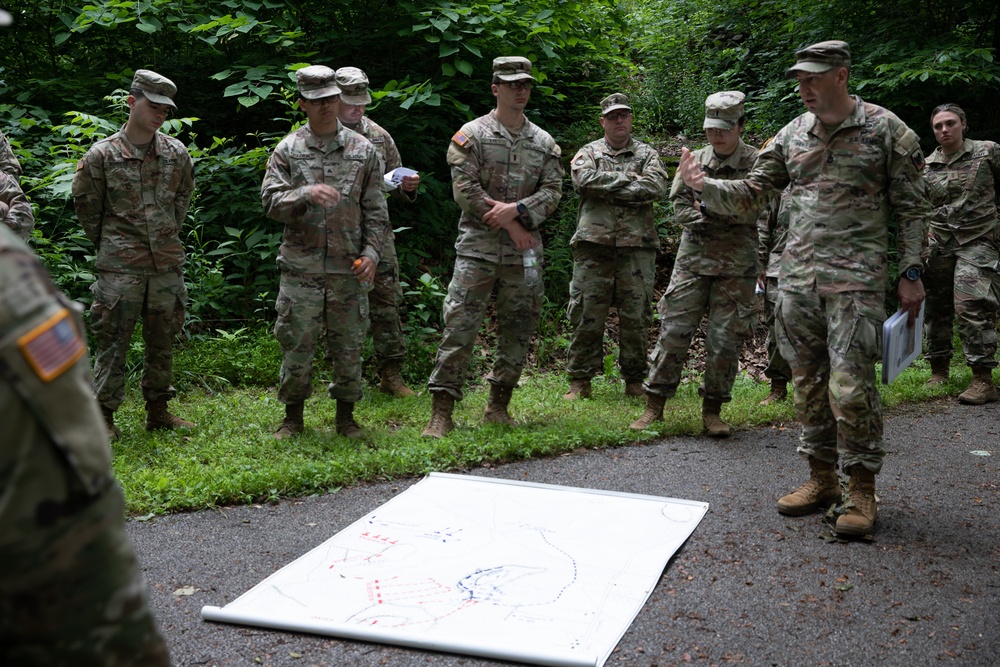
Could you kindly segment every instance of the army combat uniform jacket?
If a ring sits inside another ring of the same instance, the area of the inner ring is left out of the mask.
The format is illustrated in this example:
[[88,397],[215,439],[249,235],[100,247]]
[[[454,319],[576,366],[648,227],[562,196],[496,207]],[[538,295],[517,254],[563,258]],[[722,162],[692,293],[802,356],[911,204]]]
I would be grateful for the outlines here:
[[14,153],[7,137],[0,131],[0,171],[12,176],[15,180],[19,179],[22,173],[22,168],[17,158]]
[[26,240],[30,237],[34,224],[34,219],[31,206],[15,178],[6,172],[0,171],[0,201],[8,206],[8,210],[2,221],[6,226],[16,233],[22,240]]
[[953,237],[960,245],[981,237],[993,234],[997,228],[998,218],[997,197],[1000,192],[1000,145],[991,141],[978,141],[965,139],[962,148],[952,156],[946,157],[939,146],[927,159],[924,173],[934,214],[931,223],[932,234],[943,242]]
[[186,217],[194,187],[192,160],[183,143],[158,131],[144,153],[131,144],[122,130],[94,145],[78,163],[72,189],[76,212],[88,237],[97,247],[96,268],[100,271],[149,275],[178,271],[185,263],[185,253],[180,238],[181,227]]
[[[266,216],[285,225],[277,262],[280,269],[301,274],[351,274],[354,260],[364,255],[378,264],[389,223],[378,156],[372,144],[359,134],[346,129],[338,122],[338,132],[329,138],[317,137],[307,123],[278,143],[269,161],[261,192],[263,206]],[[326,209],[311,203],[307,190],[320,182],[329,185],[340,191],[341,199],[336,206]]]
[[581,197],[576,231],[571,240],[572,244],[582,241],[618,247],[638,247],[658,249],[659,240],[655,225],[653,203],[663,198],[666,193],[669,177],[655,148],[632,138],[622,149],[613,149],[603,137],[581,148],[573,159],[571,171],[574,188]]
[[519,218],[520,223],[533,234],[537,248],[541,248],[540,226],[556,209],[561,197],[562,180],[564,173],[560,160],[560,148],[549,134],[527,119],[517,134],[512,133],[501,124],[493,111],[466,124],[452,137],[447,154],[447,161],[451,168],[454,198],[462,210],[456,249],[458,255],[504,264],[521,264],[522,256],[505,230],[492,230],[481,218],[491,208],[484,202],[487,197],[500,202],[522,202],[528,211]]
[[812,113],[802,114],[778,132],[774,140],[760,152],[756,165],[743,182],[705,179],[703,198],[709,210],[739,215],[759,206],[763,199],[789,186],[788,209],[788,239],[782,261],[781,290],[806,294],[815,288],[819,293],[884,290],[888,280],[888,251],[890,210],[895,214],[897,224],[898,264],[901,272],[912,266],[920,266],[926,226],[931,214],[921,175],[923,160],[916,134],[891,112],[857,98],[854,112],[837,128],[829,132]]
[[[757,241],[755,229],[757,215],[755,211],[749,210],[726,215],[710,207],[706,216],[694,206],[695,194],[685,185],[678,172],[671,187],[670,198],[674,205],[675,221],[682,226],[683,230],[675,262],[676,267],[690,273],[721,276],[755,276],[759,271],[757,253]],[[723,160],[719,160],[711,144],[693,152],[707,177],[724,180],[744,179],[755,163],[757,149],[744,143],[741,138],[735,151]]]

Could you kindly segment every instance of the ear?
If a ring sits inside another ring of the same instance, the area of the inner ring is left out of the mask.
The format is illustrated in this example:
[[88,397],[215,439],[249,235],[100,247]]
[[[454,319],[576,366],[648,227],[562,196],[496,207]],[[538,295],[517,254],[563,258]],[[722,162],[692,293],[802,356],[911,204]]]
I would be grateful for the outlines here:
[[496,84],[491,84],[491,89],[492,93],[494,96],[498,96],[499,90],[499,86]]
[[130,109],[134,108],[135,105],[137,100],[135,96],[131,95],[129,95],[127,99],[127,104]]

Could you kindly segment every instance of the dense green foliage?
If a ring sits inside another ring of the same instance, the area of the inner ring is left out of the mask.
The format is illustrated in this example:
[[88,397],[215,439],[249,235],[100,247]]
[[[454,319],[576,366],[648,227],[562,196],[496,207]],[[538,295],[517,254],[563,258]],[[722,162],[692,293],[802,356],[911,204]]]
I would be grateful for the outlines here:
[[[747,92],[752,137],[762,139],[802,110],[792,83],[782,77],[795,48],[827,37],[848,39],[856,56],[851,86],[867,98],[895,110],[928,140],[928,110],[945,100],[966,106],[974,136],[997,138],[1000,121],[1000,65],[994,59],[1000,40],[998,1],[956,0],[950,3],[856,0],[809,2],[802,0],[527,0],[486,3],[440,0],[359,0],[355,2],[140,0],[99,0],[83,3],[13,0],[6,4],[18,23],[4,32],[0,57],[0,128],[10,137],[26,170],[23,184],[37,210],[34,246],[65,292],[88,302],[93,250],[73,214],[68,190],[76,162],[94,141],[118,129],[125,119],[124,91],[137,67],[153,68],[178,82],[180,111],[164,128],[187,143],[196,161],[197,194],[186,229],[190,310],[187,334],[209,341],[221,331],[253,330],[272,320],[280,228],[262,216],[258,188],[270,149],[303,118],[295,108],[294,70],[306,63],[361,66],[374,86],[370,114],[396,137],[406,164],[422,171],[421,195],[415,205],[390,205],[408,298],[407,334],[420,345],[406,365],[411,376],[425,378],[439,317],[440,296],[450,271],[458,213],[452,199],[443,148],[460,123],[493,107],[488,81],[492,57],[517,53],[533,59],[539,79],[529,109],[530,116],[553,133],[568,160],[578,146],[599,136],[595,103],[611,90],[624,90],[635,97],[637,135],[662,142],[677,134],[684,143],[699,143],[703,97],[722,88]],[[546,227],[546,301],[536,362],[557,362],[565,345],[564,316],[572,259],[568,241],[574,227],[577,201],[567,184],[563,205]],[[666,203],[660,209],[662,226],[661,280],[669,267],[678,234]]]

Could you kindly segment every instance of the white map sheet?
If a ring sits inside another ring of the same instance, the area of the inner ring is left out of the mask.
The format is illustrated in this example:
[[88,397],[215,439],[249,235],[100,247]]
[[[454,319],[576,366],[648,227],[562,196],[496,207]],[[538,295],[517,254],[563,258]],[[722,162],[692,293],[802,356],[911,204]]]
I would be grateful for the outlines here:
[[697,527],[708,508],[708,503],[460,475],[434,473],[274,574],[223,608],[207,606],[202,609],[202,619],[334,636],[543,665],[577,665],[602,666],[651,593],[669,559]]

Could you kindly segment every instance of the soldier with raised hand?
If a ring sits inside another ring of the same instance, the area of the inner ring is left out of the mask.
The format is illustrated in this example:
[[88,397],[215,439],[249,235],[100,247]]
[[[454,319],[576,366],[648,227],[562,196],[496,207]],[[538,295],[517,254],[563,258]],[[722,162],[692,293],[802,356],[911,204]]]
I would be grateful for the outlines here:
[[[373,286],[368,295],[369,303],[370,331],[380,375],[379,389],[383,392],[397,397],[414,396],[415,392],[406,386],[400,371],[406,355],[406,348],[401,326],[400,307],[403,296],[399,278],[399,265],[394,243],[394,234],[390,223],[382,249]],[[361,69],[354,67],[343,67],[336,70],[337,85],[341,89],[339,119],[344,126],[360,134],[371,142],[378,153],[381,173],[385,174],[404,165],[392,135],[366,115],[366,108],[371,102],[368,77]],[[412,203],[416,199],[420,182],[419,174],[403,176],[399,186],[391,191],[390,195]]]
[[612,306],[617,310],[619,325],[619,364],[625,384],[625,396],[643,396],[642,382],[647,372],[648,331],[651,325],[656,253],[659,246],[653,204],[667,194],[669,178],[654,147],[632,138],[633,113],[627,95],[616,93],[601,100],[601,123],[605,137],[582,147],[572,161],[571,172],[574,187],[580,196],[577,227],[571,241],[574,252],[573,276],[570,285],[568,316],[572,329],[567,370],[571,386],[563,398],[570,400],[589,397],[592,392],[592,378],[603,370],[605,321]]
[[886,452],[875,362],[880,358],[881,328],[885,318],[890,216],[896,218],[899,273],[898,297],[912,324],[924,298],[921,255],[931,211],[921,173],[924,163],[916,134],[891,112],[847,93],[851,55],[846,41],[824,41],[799,50],[786,76],[798,80],[799,94],[808,111],[787,124],[760,153],[748,177],[736,181],[706,178],[695,155],[683,148],[679,174],[710,212],[737,216],[757,208],[788,186],[788,238],[780,272],[781,291],[777,308],[779,348],[792,367],[795,406],[803,428],[798,451],[809,461],[810,477],[806,483],[778,500],[777,511],[790,516],[804,515],[842,499],[836,467],[838,460],[850,477],[849,510],[837,518],[836,530],[840,535],[868,535],[876,521],[875,476],[881,469]]
[[112,438],[118,434],[113,415],[125,398],[126,358],[133,332],[140,317],[145,348],[141,385],[146,404],[146,430],[190,428],[195,424],[170,414],[166,403],[177,394],[172,383],[173,341],[183,328],[187,295],[182,272],[186,257],[180,235],[194,188],[192,160],[183,143],[158,131],[175,105],[176,86],[171,80],[148,69],[136,70],[128,95],[129,117],[123,129],[93,146],[77,164],[72,189],[76,213],[87,235],[96,247],[97,282],[91,287],[94,297],[90,312],[90,326],[96,342],[94,371],[97,396]]
[[563,173],[559,147],[549,134],[527,119],[524,113],[534,80],[531,62],[524,57],[501,57],[494,59],[491,89],[496,101],[496,109],[464,125],[450,140],[447,157],[451,169],[454,197],[461,209],[454,272],[443,307],[444,335],[428,385],[433,397],[432,415],[422,436],[440,438],[452,430],[454,402],[461,399],[475,342],[492,292],[497,287],[497,346],[493,368],[487,377],[491,391],[483,421],[514,426],[515,422],[507,408],[522,371],[530,342],[537,326],[543,292],[540,280],[526,280],[525,252],[543,253],[539,228],[556,209],[561,197]]
[[281,276],[276,306],[278,317],[273,330],[283,352],[277,399],[285,405],[285,419],[274,435],[280,439],[302,433],[304,402],[312,393],[313,356],[320,337],[325,330],[327,346],[333,352],[334,376],[328,387],[329,396],[336,400],[335,432],[354,440],[364,435],[354,416],[355,403],[362,398],[361,371],[361,350],[368,325],[369,302],[365,285],[373,280],[389,225],[378,155],[370,141],[344,127],[338,119],[341,89],[337,86],[335,71],[320,64],[297,70],[298,107],[305,112],[308,122],[284,138],[271,155],[260,191],[265,215],[285,226],[277,260]]
[[34,224],[34,217],[31,207],[16,178],[0,170],[0,220],[23,240],[27,241],[30,237]]
[[[670,282],[657,307],[660,314],[660,332],[645,385],[647,405],[643,415],[629,426],[639,431],[662,419],[665,402],[676,394],[692,339],[704,315],[708,315],[704,377],[698,393],[703,397],[702,412],[704,427],[710,437],[728,437],[730,429],[720,416],[721,406],[730,400],[743,341],[751,332],[755,315],[754,287],[759,270],[756,241],[756,213],[750,210],[732,214],[703,208],[697,194],[677,174],[670,191],[676,220],[683,228]],[[690,154],[700,173],[721,180],[741,179],[748,174],[758,151],[742,141],[741,134],[745,126],[744,95],[736,90],[712,94],[706,98],[704,127],[710,145]]]
[[958,398],[964,404],[979,405],[1000,400],[1000,395],[992,379],[992,372],[996,365],[997,337],[996,324],[998,303],[993,288],[998,266],[998,213],[997,198],[1000,193],[1000,146],[996,142],[967,139],[968,126],[965,111],[955,104],[943,104],[933,110],[930,125],[940,146],[927,158],[924,173],[934,213],[930,226],[927,265],[927,301],[925,315],[927,334],[927,356],[933,372],[928,384],[946,383],[954,350],[953,333],[956,319],[965,358],[973,373],[972,383]]

